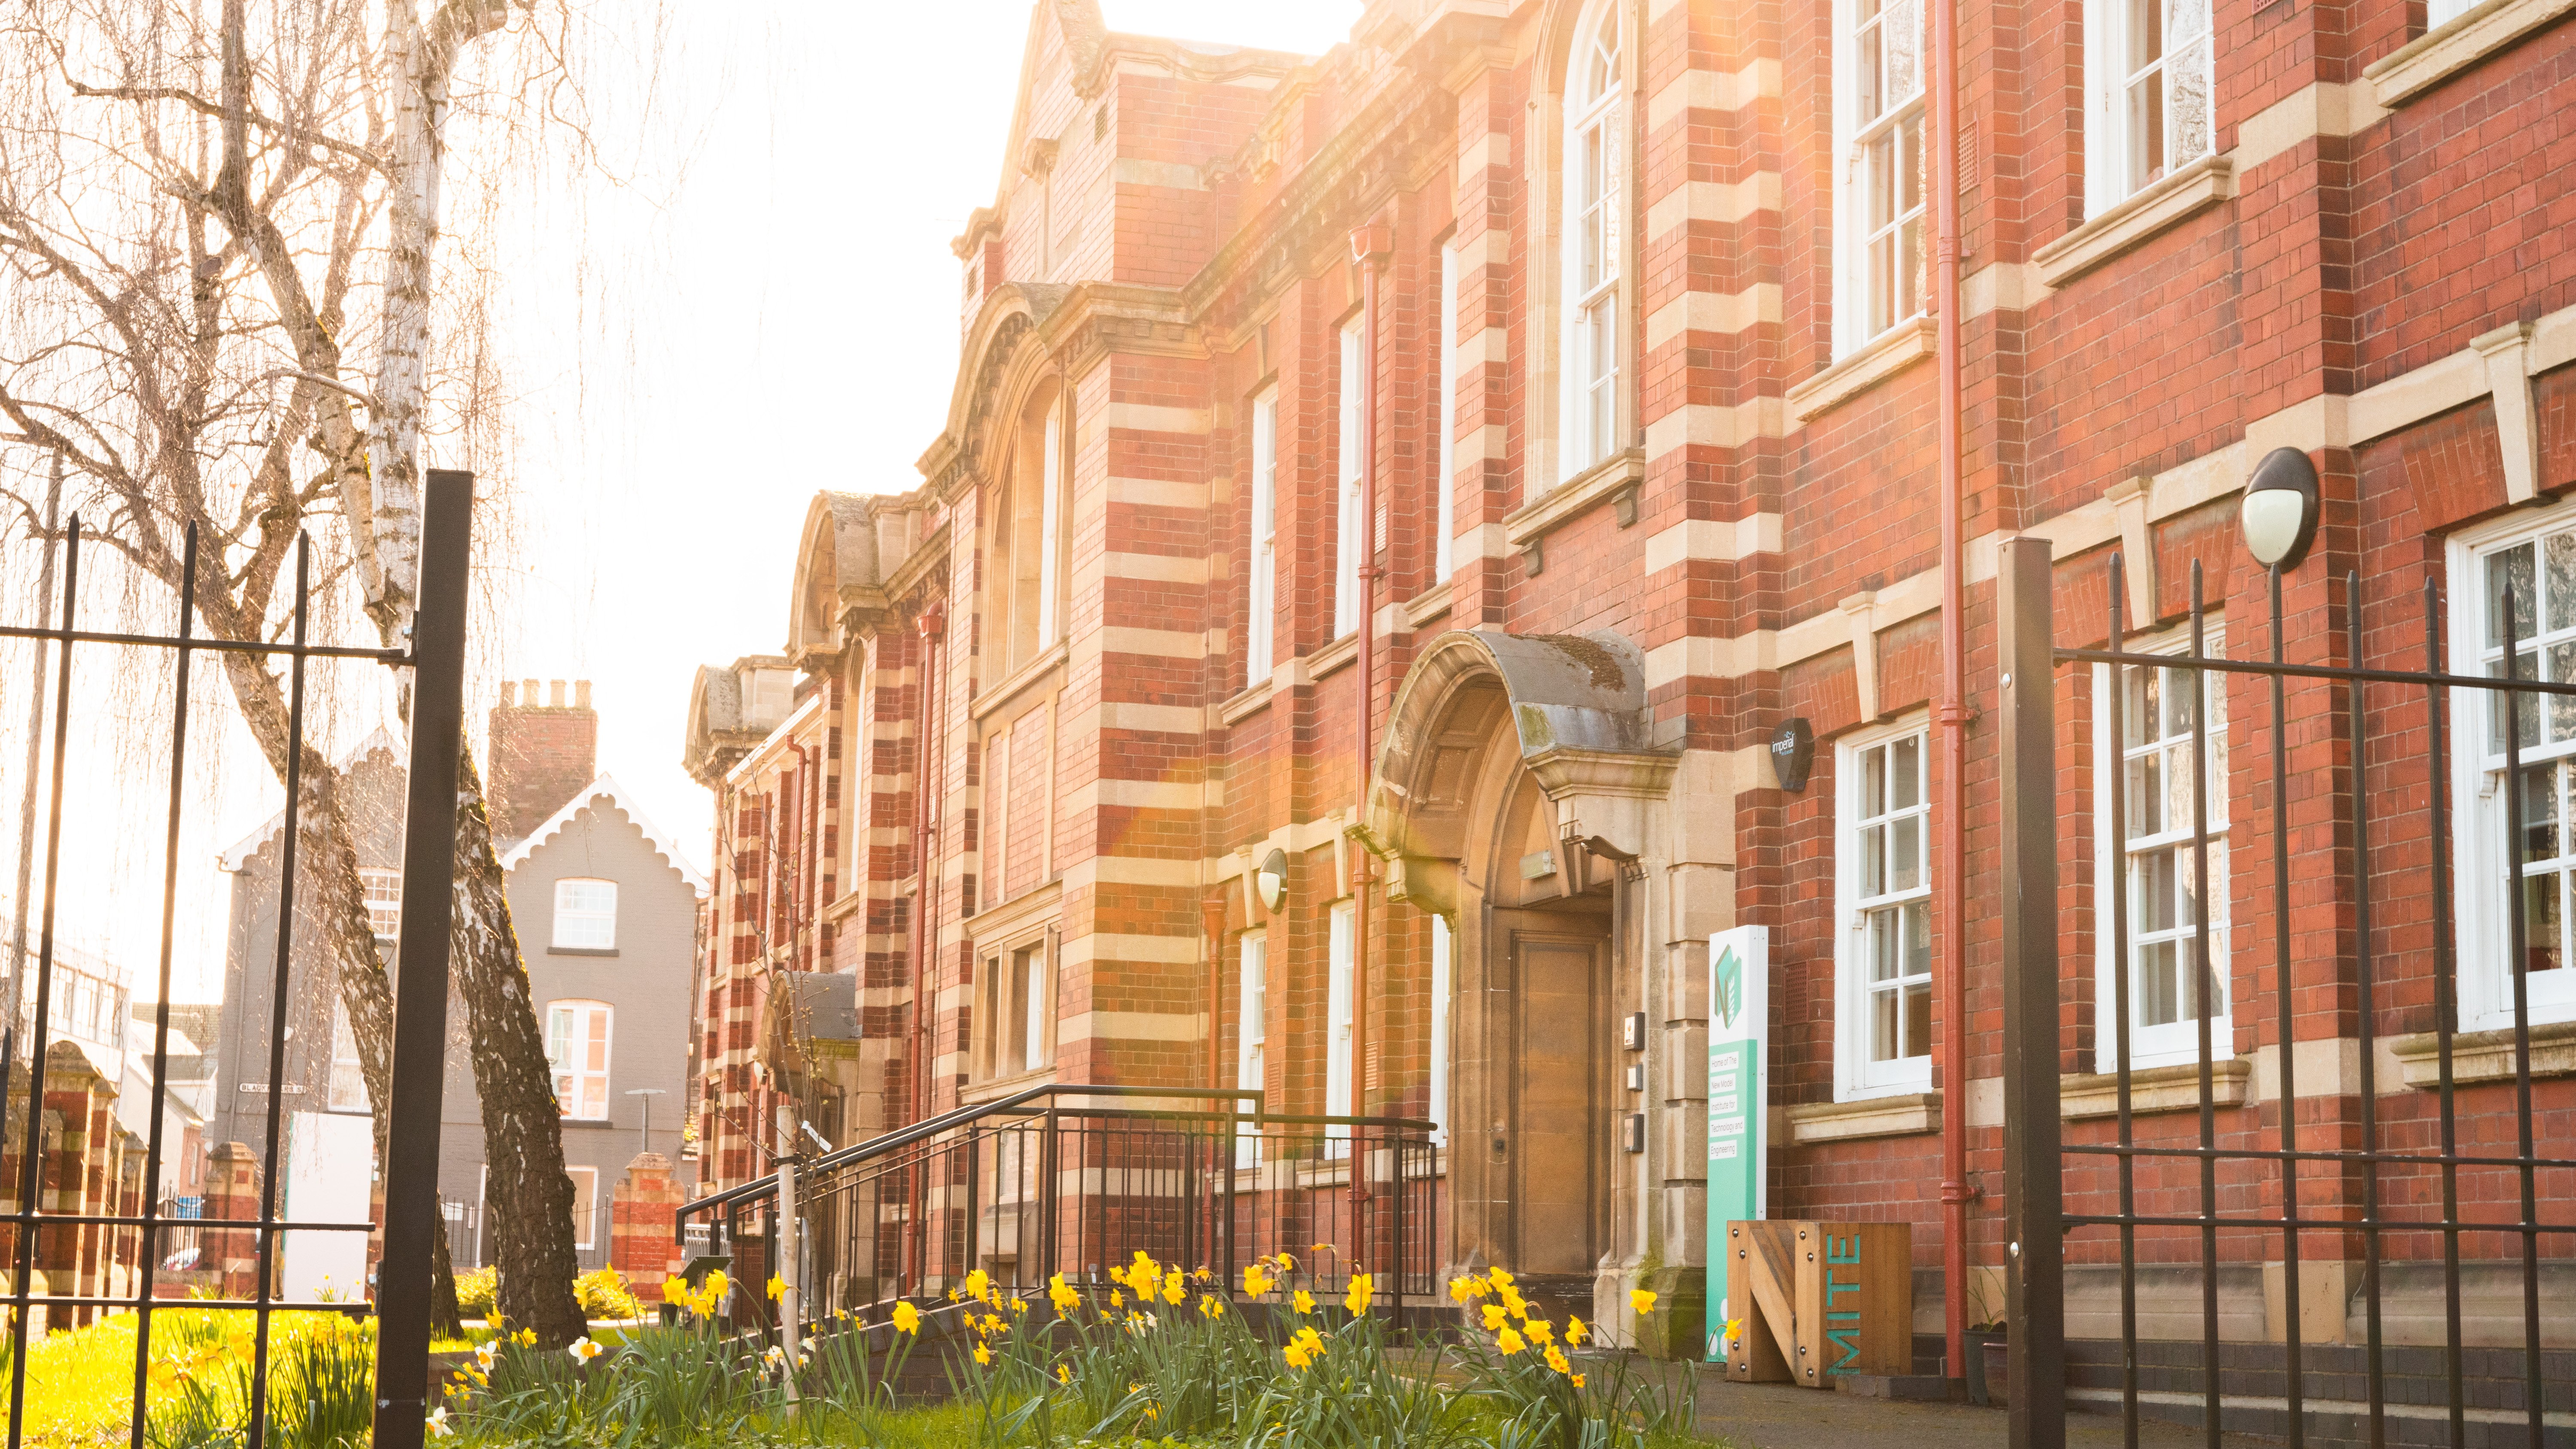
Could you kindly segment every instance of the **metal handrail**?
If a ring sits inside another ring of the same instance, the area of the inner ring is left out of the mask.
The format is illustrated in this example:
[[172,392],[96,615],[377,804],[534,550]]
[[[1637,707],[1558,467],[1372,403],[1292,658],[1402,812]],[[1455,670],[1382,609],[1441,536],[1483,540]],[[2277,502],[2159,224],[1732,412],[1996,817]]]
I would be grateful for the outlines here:
[[[803,1173],[817,1174],[883,1156],[958,1128],[996,1116],[1023,1115],[1015,1110],[1025,1103],[1061,1095],[1122,1098],[1189,1098],[1253,1102],[1252,1112],[1188,1114],[1241,1120],[1248,1116],[1256,1124],[1351,1126],[1435,1130],[1437,1124],[1418,1119],[1267,1114],[1265,1093],[1259,1090],[1124,1085],[1039,1084],[988,1102],[965,1105],[928,1119],[816,1157],[802,1168]],[[777,1184],[775,1172],[728,1190],[692,1200],[676,1209],[674,1223],[675,1242],[688,1218],[736,1202],[774,1195]]]

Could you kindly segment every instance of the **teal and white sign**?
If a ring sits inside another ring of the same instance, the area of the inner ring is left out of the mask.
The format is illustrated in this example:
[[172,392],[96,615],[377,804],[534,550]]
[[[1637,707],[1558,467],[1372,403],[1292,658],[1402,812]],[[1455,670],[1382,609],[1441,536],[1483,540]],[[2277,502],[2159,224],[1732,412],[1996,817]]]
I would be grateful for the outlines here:
[[1762,1219],[1767,1209],[1763,1136],[1768,1094],[1768,939],[1766,927],[1746,926],[1714,934],[1710,942],[1708,1132],[1708,1265],[1706,1357],[1711,1362],[1723,1359],[1722,1333],[1727,1320],[1745,1316],[1730,1305],[1726,1226],[1730,1221]]

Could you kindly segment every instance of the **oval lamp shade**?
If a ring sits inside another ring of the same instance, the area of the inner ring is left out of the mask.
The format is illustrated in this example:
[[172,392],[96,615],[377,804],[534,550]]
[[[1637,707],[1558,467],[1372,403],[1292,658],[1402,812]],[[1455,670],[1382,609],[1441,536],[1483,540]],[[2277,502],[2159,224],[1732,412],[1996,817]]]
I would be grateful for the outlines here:
[[1274,848],[1264,857],[1256,868],[1254,878],[1255,891],[1265,912],[1275,914],[1284,906],[1288,863],[1284,851]]
[[2240,526],[2248,551],[2265,566],[2287,570],[2297,567],[2313,538],[2319,513],[2319,492],[2315,470],[2304,452],[2286,447],[2273,450],[2262,459],[2247,485],[2240,508]]

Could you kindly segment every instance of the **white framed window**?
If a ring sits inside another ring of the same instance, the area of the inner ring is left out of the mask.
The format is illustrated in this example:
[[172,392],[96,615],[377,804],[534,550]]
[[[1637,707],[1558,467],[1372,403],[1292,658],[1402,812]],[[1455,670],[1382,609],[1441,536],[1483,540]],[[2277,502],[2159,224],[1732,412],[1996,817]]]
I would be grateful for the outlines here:
[[980,828],[979,908],[1000,903],[1009,898],[1009,774],[1013,729],[1007,727],[988,737],[984,750]]
[[987,1079],[1009,1077],[1051,1066],[1054,1056],[1055,999],[1049,938],[1043,935],[1005,948],[984,958],[984,974],[979,986],[982,1072]]
[[[1351,903],[1345,901],[1330,908],[1328,946],[1327,1051],[1324,1116],[1353,1116],[1351,1074],[1353,1035],[1354,916]],[[1325,1157],[1348,1157],[1350,1133],[1346,1125],[1326,1128]]]
[[335,1112],[365,1112],[370,1110],[371,1100],[367,1092],[362,1065],[345,1005],[335,1001],[333,1013],[332,1051],[326,1108]]
[[398,936],[401,893],[401,873],[394,869],[359,867],[358,872],[371,932],[378,941],[391,943]]
[[566,1118],[603,1121],[609,1117],[609,1075],[613,1010],[608,1003],[585,1000],[558,1000],[547,1005],[546,1046],[560,1111]]
[[1618,450],[1625,147],[1623,133],[1624,60],[1623,4],[1616,0],[1596,0],[1579,22],[1569,51],[1563,96],[1564,286],[1562,361],[1565,418],[1560,477],[1570,477]]
[[1434,579],[1444,581],[1454,572],[1454,535],[1456,531],[1455,488],[1458,363],[1457,335],[1460,307],[1457,246],[1453,241],[1443,242],[1440,252],[1440,382],[1435,476]]
[[552,944],[557,949],[588,950],[610,950],[616,947],[617,883],[608,880],[585,878],[565,878],[556,883]]
[[[2458,1031],[2508,1029],[2514,1024],[2510,911],[2521,911],[2525,935],[2521,969],[2532,1023],[2576,1020],[2576,950],[2571,950],[2570,894],[2576,887],[2576,698],[2521,696],[2512,717],[2520,755],[2521,839],[2512,841],[2505,772],[2508,716],[2500,696],[2463,689],[2452,700],[2455,809]],[[2512,589],[2519,678],[2576,683],[2576,510],[2560,506],[2535,526],[2527,515],[2466,533],[2451,545],[2450,663],[2458,672],[2504,676],[2505,590]],[[2520,889],[2509,894],[2504,881],[2517,874]]]
[[1361,481],[1367,442],[1363,435],[1362,360],[1362,318],[1355,317],[1340,330],[1340,350],[1338,455],[1339,459],[1338,499],[1333,597],[1334,638],[1356,632],[1360,614]]
[[2214,138],[2212,0],[2089,0],[2086,24],[2088,88],[2087,213],[2100,213],[2170,173],[2211,153]]
[[588,1250],[598,1246],[602,1235],[598,1230],[598,1169],[586,1166],[571,1166],[566,1168],[566,1174],[573,1184],[572,1217],[576,1249]]
[[1836,204],[1835,337],[1837,354],[1849,352],[1925,311],[1926,185],[1923,0],[1836,0],[1836,65],[1835,146],[1839,160]]
[[[2095,1029],[2098,1070],[2116,1068],[2113,888],[2126,890],[2131,1060],[2133,1067],[2197,1062],[2202,990],[2198,939],[2205,910],[2210,944],[2208,1009],[2213,1059],[2232,1057],[2227,854],[2226,676],[2180,668],[2128,668],[2121,684],[2121,726],[2115,739],[2109,719],[2113,669],[2096,666],[2095,774],[2097,967]],[[2188,634],[2172,633],[2151,642],[2132,641],[2132,651],[2165,654],[2188,653]],[[2195,746],[2206,780],[2206,836],[2198,833],[2194,792]],[[2119,792],[2125,840],[2111,839],[2110,797]],[[2212,658],[2224,655],[2223,634],[2214,623],[2206,626],[2205,649]],[[2207,897],[2201,885],[2205,852]]]
[[1275,665],[1274,653],[1276,554],[1277,393],[1275,388],[1265,390],[1253,400],[1251,411],[1252,450],[1247,567],[1246,689],[1269,677]]
[[[1267,993],[1266,988],[1266,933],[1252,932],[1240,937],[1238,977],[1238,1036],[1237,1089],[1258,1092],[1266,1088]],[[1248,1132],[1237,1138],[1237,1167],[1256,1166],[1261,1157],[1261,1138]],[[1246,1105],[1238,1100],[1234,1110],[1243,1111]]]
[[1450,999],[1452,990],[1454,939],[1447,916],[1433,915],[1432,926],[1429,1099],[1427,1117],[1434,1124],[1431,1141],[1435,1148],[1447,1146],[1450,1051]]
[[1837,879],[1841,933],[1836,1071],[1837,1098],[1847,1100],[1889,1093],[1928,1090],[1931,1084],[1931,825],[1927,723],[1919,717],[1896,726],[1863,732],[1837,746]]

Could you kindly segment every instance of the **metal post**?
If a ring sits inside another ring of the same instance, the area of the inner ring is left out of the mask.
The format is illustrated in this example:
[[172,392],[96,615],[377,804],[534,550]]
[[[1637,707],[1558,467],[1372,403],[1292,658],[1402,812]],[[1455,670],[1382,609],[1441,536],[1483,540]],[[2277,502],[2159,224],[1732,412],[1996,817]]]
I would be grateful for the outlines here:
[[776,1126],[782,1140],[776,1168],[777,1190],[773,1238],[777,1262],[773,1270],[782,1283],[779,1301],[780,1342],[785,1356],[782,1366],[786,1416],[791,1422],[796,1418],[799,1395],[796,1373],[801,1356],[801,1286],[797,1175],[796,1104],[782,1098],[776,1109]]
[[469,472],[432,469],[425,482],[420,601],[413,620],[412,732],[396,971],[396,1014],[388,1110],[384,1250],[378,1290],[379,1329],[375,1449],[421,1449],[429,1388],[430,1293],[434,1242],[455,865],[455,813],[464,717],[462,687],[468,596],[473,478]]
[[2063,1258],[2059,1097],[2058,865],[2053,777],[2055,768],[2050,545],[2044,538],[2020,537],[2003,542],[1999,574],[2001,627],[2003,900],[2005,1159],[2008,1248],[2007,1276],[2011,1397],[2008,1432],[2011,1449],[2063,1449],[2065,1442]]

